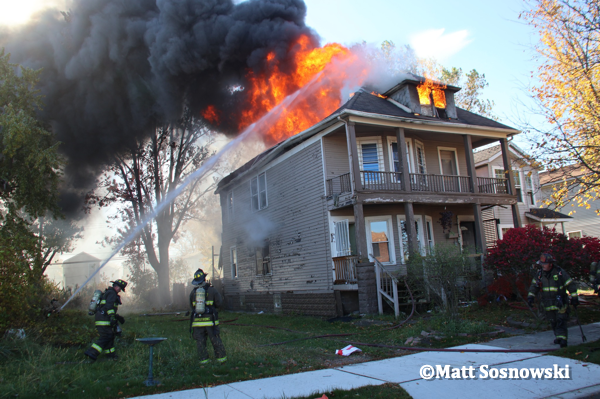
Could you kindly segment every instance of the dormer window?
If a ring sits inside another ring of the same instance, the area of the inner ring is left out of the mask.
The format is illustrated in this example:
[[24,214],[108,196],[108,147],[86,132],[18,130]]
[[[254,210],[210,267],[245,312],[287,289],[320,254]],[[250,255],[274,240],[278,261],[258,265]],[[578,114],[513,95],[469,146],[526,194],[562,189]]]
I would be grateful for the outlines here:
[[446,99],[445,90],[447,86],[433,81],[429,79],[427,79],[417,86],[417,90],[421,107],[421,112],[425,115],[434,117],[438,117],[443,119],[447,119],[446,106]]

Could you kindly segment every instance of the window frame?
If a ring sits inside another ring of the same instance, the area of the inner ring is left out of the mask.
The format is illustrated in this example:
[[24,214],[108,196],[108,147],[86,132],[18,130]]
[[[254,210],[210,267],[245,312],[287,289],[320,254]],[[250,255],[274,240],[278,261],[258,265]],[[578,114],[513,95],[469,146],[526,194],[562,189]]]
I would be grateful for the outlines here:
[[236,279],[238,278],[238,265],[237,254],[237,250],[236,246],[231,246],[230,249],[230,258],[231,274],[231,278]]
[[[423,219],[423,215],[414,215],[415,222],[417,226],[417,241],[419,246],[418,250],[422,255],[426,255],[426,248],[424,245],[424,238]],[[402,234],[402,222],[406,222],[406,218],[405,215],[399,214],[397,217],[397,225],[399,236],[399,245],[401,257],[401,263],[406,265],[405,261],[409,259],[408,250],[406,250],[406,256],[404,256],[405,252]],[[430,221],[433,221],[431,217],[425,216],[428,217]]]
[[447,176],[452,176],[450,175],[444,175],[443,171],[441,155],[441,151],[452,151],[454,152],[456,167],[456,176],[460,176],[460,166],[458,160],[458,152],[456,147],[443,147],[439,146],[437,147],[439,164],[440,175]]
[[[415,139],[414,143],[415,159],[415,172],[421,174],[427,174],[426,157],[425,149],[424,146],[423,142],[420,141]],[[422,164],[423,170],[422,172],[421,170],[421,165],[419,162],[419,149],[423,150],[422,151],[423,165]]]
[[[252,211],[257,212],[264,209],[268,208],[268,201],[267,182],[266,171],[261,173],[260,173],[250,179],[250,189],[251,207]],[[263,190],[261,190],[260,179],[264,175],[264,185]],[[262,202],[261,199],[261,195],[264,191],[265,205],[261,206]],[[253,183],[256,182],[257,193],[253,193]],[[254,203],[254,198],[256,197],[257,208],[255,208]]]
[[[520,170],[518,169],[514,169],[512,170],[513,174],[513,177],[515,185],[515,195],[517,195],[517,203],[520,204],[524,204],[525,202],[525,197],[523,191],[523,182]],[[518,178],[519,184],[517,184],[517,176]],[[520,195],[518,194],[520,191]]]
[[[395,172],[394,163],[393,152],[394,154],[393,148],[393,144],[397,144],[397,138],[394,136],[387,136],[387,147],[388,151],[389,171],[391,172]],[[414,157],[412,149],[413,147],[413,142],[412,138],[405,138],[406,148],[407,146],[408,163],[408,167],[409,169],[408,173],[414,173],[415,168],[414,167]],[[401,162],[401,160],[398,161]]]
[[498,234],[498,240],[504,239],[503,238],[504,233],[503,233],[502,229],[510,229],[514,228],[514,224],[497,224]]
[[[393,222],[392,215],[384,215],[380,216],[364,217],[367,243],[368,250],[370,251],[373,245],[371,231],[371,223],[376,222],[385,221],[387,224],[388,244],[388,248],[390,260],[386,262],[380,262],[385,265],[389,265],[396,264],[395,246],[395,242],[393,228]],[[373,261],[369,252],[368,256],[371,262]]]
[[[263,276],[272,276],[272,266],[270,252],[270,240],[266,239],[261,246],[256,246],[254,250],[255,254],[255,267],[256,265],[255,271],[257,277]],[[260,249],[261,254],[260,258],[261,262],[261,273],[259,273],[259,259],[258,255]],[[265,258],[265,247],[267,250],[268,255]],[[268,266],[265,269],[265,263]],[[265,270],[268,269],[268,272]]]
[[382,146],[381,137],[371,136],[373,137],[364,137],[356,138],[358,156],[360,172],[365,171],[364,166],[363,159],[362,144],[376,144],[377,158],[378,172],[385,172],[385,167]]
[[[568,231],[567,230],[566,235],[568,239],[575,238],[582,238],[583,236],[582,230],[576,230],[574,231]],[[579,233],[579,236],[577,237],[571,237],[570,234],[572,233]]]

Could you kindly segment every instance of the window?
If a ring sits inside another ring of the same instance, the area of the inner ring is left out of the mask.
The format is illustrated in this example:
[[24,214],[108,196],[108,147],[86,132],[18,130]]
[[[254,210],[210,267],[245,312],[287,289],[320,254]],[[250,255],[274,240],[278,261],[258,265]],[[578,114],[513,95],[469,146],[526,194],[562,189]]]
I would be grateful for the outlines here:
[[519,203],[523,203],[523,197],[520,174],[518,170],[513,170],[513,174],[515,185],[515,189],[517,197]]
[[395,258],[393,244],[393,235],[391,227],[391,216],[385,216],[381,217],[371,217],[365,218],[365,221],[367,229],[367,239],[369,247],[369,253],[381,263],[395,263]]
[[271,266],[269,240],[265,240],[265,241],[262,247],[255,247],[256,259],[256,275],[272,275]]
[[[392,170],[395,172],[400,172],[401,168],[400,164],[401,160],[398,157],[398,147],[397,142],[390,142],[390,151],[392,155],[391,157],[392,163]],[[408,161],[408,165],[409,173],[412,173],[412,166],[410,154],[411,143],[408,140],[406,143],[406,156]]]
[[267,202],[266,179],[266,175],[267,174],[263,173],[255,177],[251,181],[251,192],[252,210],[256,211],[263,209],[267,207]]
[[346,219],[339,222],[334,222],[335,226],[335,237],[336,255],[337,257],[344,256],[350,256],[352,252],[351,245],[350,236],[349,221],[350,220]]
[[532,176],[530,171],[529,173],[525,175],[525,179],[527,194],[528,197],[531,205],[535,205],[535,199],[533,191],[533,181]]
[[495,178],[500,179],[504,179],[506,178],[504,169],[499,168],[495,168],[494,170]]
[[[401,237],[400,243],[401,259],[404,264],[409,258],[407,226],[404,215],[398,215],[398,226]],[[414,215],[415,221],[415,231],[416,229],[418,251],[423,254],[425,254],[425,247],[423,246],[422,227],[422,215]],[[431,241],[433,244],[433,235],[431,235]],[[429,242],[429,235],[427,238]],[[427,221],[430,222],[431,218]]]
[[434,243],[433,228],[432,219],[429,215],[424,218],[426,219],[425,230],[425,236],[427,245],[427,249],[430,255],[434,247]]
[[235,246],[230,248],[230,252],[231,272],[231,277],[233,278],[237,278],[238,276],[237,263],[237,250]]
[[420,141],[415,141],[416,157],[416,165],[417,173],[422,174],[427,174],[426,169],[425,156],[424,147],[423,143],[419,142]]
[[227,207],[228,211],[229,221],[231,221],[233,217],[233,191],[231,191],[227,196]]
[[379,171],[379,164],[378,155],[377,144],[362,144],[361,146],[362,156],[363,170],[368,171]]
[[438,147],[438,151],[439,157],[441,174],[445,176],[454,176],[452,177],[444,177],[442,181],[443,183],[444,191],[449,192],[460,192],[460,182],[458,177],[459,172],[456,149],[454,148]]
[[571,232],[567,232],[567,235],[569,239],[574,238],[582,238],[582,231],[573,231]]
[[513,228],[514,228],[513,224],[498,224],[499,235],[499,239],[503,239],[504,233],[505,235],[507,231]]

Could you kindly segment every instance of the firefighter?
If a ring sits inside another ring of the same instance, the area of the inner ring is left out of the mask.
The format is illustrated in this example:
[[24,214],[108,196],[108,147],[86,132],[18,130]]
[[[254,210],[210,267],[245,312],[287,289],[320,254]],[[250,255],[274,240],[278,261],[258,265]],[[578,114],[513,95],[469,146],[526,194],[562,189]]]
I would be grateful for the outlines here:
[[218,314],[216,308],[222,306],[222,299],[220,293],[206,281],[206,275],[200,268],[195,272],[192,284],[196,286],[191,292],[190,296],[191,314],[191,329],[193,329],[193,337],[196,341],[198,354],[200,360],[200,364],[205,364],[210,361],[207,349],[207,335],[210,339],[215,353],[216,362],[223,363],[227,360],[225,348],[220,337]]
[[591,283],[595,293],[597,293],[600,297],[600,262],[596,261],[597,262],[592,262],[590,266],[590,283]]
[[117,323],[125,324],[125,319],[117,313],[118,306],[122,304],[119,294],[122,290],[124,292],[128,283],[123,280],[119,279],[111,282],[113,287],[107,288],[103,294],[95,313],[95,325],[99,334],[99,338],[83,353],[94,361],[102,353],[106,354],[108,358],[117,359],[114,344],[115,336],[120,334],[120,330]]
[[[577,285],[570,277],[566,271],[555,265],[555,261],[551,254],[547,253],[542,253],[537,264],[541,266],[529,289],[528,300],[529,306],[532,306],[537,294],[541,291],[541,304],[545,311],[547,320],[551,323],[555,336],[554,343],[563,347],[567,347],[568,333],[567,325],[570,311],[569,302],[575,309],[579,303],[577,292]],[[570,296],[567,293],[568,289]]]

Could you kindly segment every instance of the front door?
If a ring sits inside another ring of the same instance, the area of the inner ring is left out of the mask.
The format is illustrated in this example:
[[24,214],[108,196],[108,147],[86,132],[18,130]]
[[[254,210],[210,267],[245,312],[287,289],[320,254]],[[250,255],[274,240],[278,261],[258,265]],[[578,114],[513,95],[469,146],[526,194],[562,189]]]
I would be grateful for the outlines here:
[[461,231],[462,243],[462,248],[472,253],[475,253],[475,222],[460,222],[459,227]]
[[444,190],[447,192],[460,192],[459,184],[458,173],[458,168],[456,158],[456,152],[452,150],[444,150],[440,149],[439,153]]

